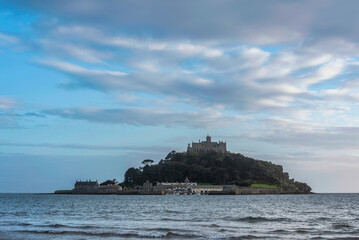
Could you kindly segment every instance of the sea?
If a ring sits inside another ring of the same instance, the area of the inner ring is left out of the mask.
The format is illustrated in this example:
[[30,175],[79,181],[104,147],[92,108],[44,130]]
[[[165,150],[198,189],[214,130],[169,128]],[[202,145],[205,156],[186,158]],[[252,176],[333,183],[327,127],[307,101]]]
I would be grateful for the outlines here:
[[298,195],[233,195],[229,196],[197,195],[131,196],[127,195],[75,195],[31,194],[0,194],[0,239],[8,240],[17,239],[133,239],[359,239],[359,194],[320,194]]

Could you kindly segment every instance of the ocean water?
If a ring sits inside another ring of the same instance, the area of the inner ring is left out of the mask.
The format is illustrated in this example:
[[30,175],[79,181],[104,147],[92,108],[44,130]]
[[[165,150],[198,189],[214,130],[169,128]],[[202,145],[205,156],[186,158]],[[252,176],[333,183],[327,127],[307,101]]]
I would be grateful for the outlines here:
[[331,194],[232,196],[180,195],[152,196],[88,195],[47,195],[25,194],[0,194],[0,239],[148,239],[296,239],[354,239],[359,238],[359,194]]

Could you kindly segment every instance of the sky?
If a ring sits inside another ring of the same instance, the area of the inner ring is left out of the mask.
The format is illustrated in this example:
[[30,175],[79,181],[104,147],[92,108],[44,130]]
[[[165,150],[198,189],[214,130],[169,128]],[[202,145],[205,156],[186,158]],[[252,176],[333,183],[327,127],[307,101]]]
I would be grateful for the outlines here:
[[359,16],[357,12],[359,2],[351,0],[343,1],[239,0],[126,1],[68,0],[59,1],[19,0],[1,0],[0,5],[0,192],[52,192],[58,189],[72,189],[74,181],[90,179],[101,181],[115,178],[122,182],[124,173],[130,167],[138,167],[143,159],[149,158],[158,161],[172,151],[185,151],[188,143],[202,139],[209,133],[214,141],[225,140],[229,151],[281,165],[294,179],[308,183],[315,192],[359,192],[359,102]]

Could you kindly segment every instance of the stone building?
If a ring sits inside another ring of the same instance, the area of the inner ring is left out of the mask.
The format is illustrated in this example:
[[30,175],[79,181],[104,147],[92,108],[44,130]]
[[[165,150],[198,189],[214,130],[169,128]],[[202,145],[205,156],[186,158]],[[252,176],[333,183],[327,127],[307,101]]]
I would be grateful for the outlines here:
[[85,181],[76,181],[74,188],[71,193],[78,194],[114,194],[122,190],[121,186],[116,184],[99,185],[97,181],[94,181],[89,180]]
[[104,194],[110,194],[115,193],[122,190],[122,187],[119,185],[114,184],[112,185],[101,185],[97,188],[95,188],[95,192],[96,192]]
[[74,190],[79,190],[79,191],[91,189],[97,188],[99,185],[97,181],[85,180],[87,181],[76,181],[75,185],[74,186]]
[[222,141],[216,142],[211,142],[211,137],[207,135],[206,140],[207,141],[192,142],[192,146],[189,144],[188,143],[187,152],[210,152],[212,151],[222,153],[227,153],[226,144],[227,143]]
[[150,180],[147,180],[143,185],[142,189],[144,190],[142,191],[149,192],[153,191],[153,184],[148,181]]

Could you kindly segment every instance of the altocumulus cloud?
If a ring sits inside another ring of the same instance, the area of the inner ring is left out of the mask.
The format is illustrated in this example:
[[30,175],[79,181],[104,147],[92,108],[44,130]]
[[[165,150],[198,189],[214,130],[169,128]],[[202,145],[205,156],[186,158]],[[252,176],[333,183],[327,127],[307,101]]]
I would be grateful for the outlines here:
[[[62,72],[71,80],[60,85],[68,89],[89,88],[105,92],[161,94],[167,96],[177,97],[179,102],[191,98],[191,105],[197,107],[221,105],[226,109],[250,112],[265,110],[290,114],[295,109],[308,109],[308,101],[315,102],[333,101],[345,103],[349,99],[356,102],[358,93],[353,89],[345,88],[343,81],[338,81],[335,89],[343,89],[342,97],[325,89],[312,87],[347,75],[347,71],[357,72],[354,66],[358,62],[352,57],[358,50],[355,43],[359,36],[351,29],[353,22],[348,20],[357,17],[351,10],[357,3],[345,4],[329,1],[303,1],[299,3],[284,1],[224,1],[219,4],[215,1],[183,1],[169,4],[158,1],[148,3],[127,1],[123,2],[111,1],[105,4],[99,1],[77,1],[75,5],[70,1],[63,1],[60,8],[57,3],[44,4],[34,0],[29,2],[19,1],[10,2],[28,10],[40,12],[44,15],[35,26],[40,38],[33,40],[34,50],[43,52],[48,58],[34,60],[37,64]],[[134,29],[124,33],[116,29]],[[333,106],[329,103],[327,111],[331,111]],[[348,12],[342,17],[341,11]],[[276,51],[269,50],[273,46]],[[141,26],[146,21],[146,27]],[[294,11],[298,14],[289,14]]]
[[[239,1],[227,0],[220,3],[216,1],[186,1],[167,3],[160,1],[143,2],[131,1],[111,1],[103,2],[94,0],[73,2],[66,0],[59,3],[45,4],[39,0],[26,1],[17,0],[4,2],[41,15],[31,27],[37,32],[37,38],[27,38],[23,35],[1,33],[0,38],[3,43],[16,44],[28,41],[33,50],[41,53],[41,58],[32,61],[41,66],[63,73],[70,80],[60,85],[68,89],[90,88],[113,95],[136,94],[152,94],[171,97],[193,109],[184,111],[177,109],[159,111],[159,105],[148,108],[86,108],[45,110],[44,113],[75,119],[84,119],[94,122],[118,123],[138,125],[156,125],[177,126],[189,123],[191,127],[211,127],[211,120],[203,119],[197,109],[216,108],[205,114],[212,114],[214,119],[236,119],[234,115],[253,114],[261,118],[262,113],[279,115],[284,118],[319,121],[329,115],[328,126],[349,116],[356,111],[359,93],[357,89],[358,63],[356,56],[359,52],[356,43],[359,39],[358,31],[353,31],[358,16],[354,10],[359,4],[355,1],[348,1],[344,4],[333,1],[304,1],[298,2],[278,0],[274,1]],[[235,111],[230,117],[224,114],[226,110]]]

